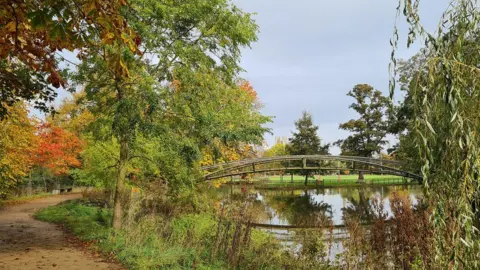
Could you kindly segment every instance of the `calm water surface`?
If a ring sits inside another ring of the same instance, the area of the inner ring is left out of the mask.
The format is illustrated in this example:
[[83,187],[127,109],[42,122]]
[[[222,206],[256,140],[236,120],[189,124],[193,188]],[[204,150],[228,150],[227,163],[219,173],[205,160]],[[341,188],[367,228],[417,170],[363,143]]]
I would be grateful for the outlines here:
[[[375,211],[372,202],[372,197],[383,203],[383,210],[389,219],[392,215],[389,198],[394,191],[400,191],[408,193],[414,205],[422,195],[421,185],[371,186],[362,188],[354,187],[343,187],[287,191],[283,190],[258,190],[251,186],[226,185],[214,191],[226,203],[233,201],[242,202],[247,198],[253,202],[250,207],[253,214],[253,222],[266,225],[284,225],[289,228],[267,227],[261,229],[273,234],[285,245],[297,250],[301,245],[295,241],[298,230],[289,226],[316,226],[323,224],[339,225],[330,232],[333,240],[328,251],[328,258],[333,262],[337,255],[343,252],[343,245],[341,240],[348,236],[343,226],[345,215],[354,215],[360,218],[361,223],[369,224]],[[325,240],[329,240],[327,234]]]
[[250,198],[254,198],[253,206],[255,209],[254,222],[263,224],[301,226],[317,224],[322,220],[327,219],[331,221],[334,225],[342,225],[344,214],[353,214],[359,216],[362,222],[368,223],[372,213],[372,202],[371,198],[375,197],[379,198],[383,203],[383,209],[390,218],[391,212],[389,198],[392,192],[397,191],[403,191],[408,193],[414,204],[422,193],[421,186],[416,185],[382,186],[367,187],[363,188],[353,187],[342,187],[319,189],[297,190],[292,191],[278,190],[258,190],[252,187],[246,186],[232,186],[226,185],[216,190],[223,198],[233,200],[242,200],[246,197],[239,195],[248,193]]

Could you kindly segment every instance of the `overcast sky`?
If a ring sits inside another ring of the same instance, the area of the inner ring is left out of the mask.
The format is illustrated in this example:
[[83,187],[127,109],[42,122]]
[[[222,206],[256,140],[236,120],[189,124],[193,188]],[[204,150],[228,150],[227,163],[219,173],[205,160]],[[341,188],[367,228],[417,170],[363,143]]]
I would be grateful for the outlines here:
[[[323,142],[330,143],[347,136],[347,132],[338,129],[338,124],[357,116],[348,107],[354,100],[345,94],[356,84],[367,83],[387,94],[389,77],[388,68],[391,50],[389,41],[392,36],[397,4],[397,0],[337,0],[333,1],[321,0],[234,0],[236,5],[247,12],[257,13],[254,17],[260,28],[259,41],[250,48],[243,51],[242,65],[248,72],[242,76],[251,82],[265,106],[263,110],[265,115],[275,116],[274,123],[269,125],[275,135],[266,135],[267,142],[272,146],[275,136],[290,136],[294,128],[294,121],[299,118],[304,109],[313,115],[314,123],[319,126],[319,134]],[[435,29],[441,14],[447,6],[448,0],[422,0],[420,6],[421,20],[428,29]],[[402,27],[400,28],[401,46],[398,53],[398,57],[407,58],[419,50],[419,46],[407,50],[405,44],[406,28],[401,17]],[[334,154],[340,153],[337,147],[330,150]]]
[[[275,136],[284,136],[289,137],[294,129],[294,121],[299,118],[304,110],[311,113],[315,124],[319,126],[319,135],[324,143],[331,143],[348,136],[347,132],[338,129],[338,124],[358,116],[348,107],[354,100],[345,94],[356,84],[367,83],[388,95],[388,72],[391,50],[389,42],[392,35],[398,0],[262,0],[232,0],[238,7],[249,13],[255,13],[254,18],[260,28],[259,39],[251,48],[243,50],[242,65],[247,72],[241,76],[250,81],[258,93],[260,100],[264,105],[263,114],[276,117],[270,126],[274,135],[266,134],[265,138],[269,146],[273,145]],[[421,0],[420,11],[422,24],[429,30],[434,30],[442,13],[447,6],[449,0]],[[406,29],[404,18],[400,18],[400,46],[397,56],[401,58],[408,58],[419,50],[419,45],[408,49],[405,45]],[[64,91],[60,91],[55,103],[71,95]],[[339,154],[339,147],[331,147],[331,154]],[[75,55],[66,52],[66,57],[74,61]],[[388,137],[393,143],[396,138]]]

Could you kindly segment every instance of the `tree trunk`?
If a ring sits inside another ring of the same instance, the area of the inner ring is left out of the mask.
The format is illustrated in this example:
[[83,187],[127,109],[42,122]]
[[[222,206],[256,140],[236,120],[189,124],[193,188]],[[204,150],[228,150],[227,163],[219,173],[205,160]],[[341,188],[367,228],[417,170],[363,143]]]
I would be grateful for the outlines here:
[[115,191],[114,199],[113,220],[113,227],[115,230],[119,230],[122,228],[123,210],[122,202],[121,198],[124,190],[124,184],[127,166],[128,160],[128,156],[129,148],[128,141],[125,135],[120,135],[120,156],[118,164],[116,184]]
[[45,175],[45,169],[43,169],[42,172],[42,177],[44,184],[44,192],[47,192],[47,185]]
[[27,192],[27,196],[31,196],[32,194],[32,171],[30,171],[28,182]]
[[305,186],[308,185],[308,174],[305,174],[305,184],[304,182]]
[[359,183],[363,183],[365,182],[364,178],[363,171],[359,171],[358,177],[358,181]]

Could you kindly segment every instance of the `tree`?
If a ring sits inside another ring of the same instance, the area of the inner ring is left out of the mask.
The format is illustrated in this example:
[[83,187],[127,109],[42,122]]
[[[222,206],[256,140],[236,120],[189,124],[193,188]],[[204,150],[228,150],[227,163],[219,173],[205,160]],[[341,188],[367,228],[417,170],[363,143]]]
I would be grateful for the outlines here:
[[[296,128],[298,132],[292,132],[293,137],[289,138],[289,143],[286,148],[287,152],[292,155],[327,155],[330,144],[322,145],[321,140],[317,133],[319,127],[314,125],[313,125],[311,113],[303,112],[302,115],[295,123]],[[302,172],[305,176],[305,185],[307,185],[308,177],[312,172],[308,170],[302,170]]]
[[[122,227],[123,207],[120,198],[123,192],[129,167],[136,160],[160,167],[169,167],[164,171],[178,171],[170,180],[176,180],[180,174],[183,180],[188,179],[187,184],[193,187],[195,176],[194,168],[201,155],[200,149],[218,139],[226,143],[231,142],[255,143],[260,140],[266,130],[260,124],[270,120],[243,103],[248,96],[245,91],[239,91],[235,81],[241,69],[239,65],[240,47],[249,46],[256,38],[257,27],[249,16],[226,0],[204,1],[183,1],[163,2],[152,0],[129,1],[136,14],[125,14],[128,23],[142,38],[142,49],[149,54],[135,54],[128,48],[116,44],[104,45],[102,49],[90,48],[74,77],[75,81],[85,87],[86,97],[92,104],[91,110],[97,120],[92,124],[109,128],[95,135],[107,140],[114,138],[119,145],[118,155],[115,159],[116,179],[113,216],[113,227],[118,230]],[[109,62],[119,58],[128,76],[116,70]],[[164,158],[165,154],[170,154],[170,160]],[[160,160],[151,159],[148,154]]]
[[389,116],[388,132],[395,135],[399,135],[411,129],[410,127],[414,120],[413,116],[414,116],[412,95],[413,85],[415,85],[417,80],[424,80],[426,72],[425,66],[428,56],[428,50],[423,49],[408,60],[398,59],[396,66],[396,72],[398,75],[398,83],[400,87],[399,90],[403,92],[405,97],[397,106],[391,106],[388,116]]
[[266,157],[282,156],[287,155],[287,147],[286,145],[281,143],[277,143],[270,148],[265,151],[263,156]]
[[88,107],[88,103],[86,101],[86,95],[85,91],[78,91],[80,92],[73,93],[71,98],[64,99],[61,104],[56,110],[55,113],[51,114],[47,119],[47,121],[55,126],[59,127],[72,133],[79,137],[81,137],[87,133],[87,130],[94,121],[94,116]]
[[427,49],[423,49],[408,60],[398,60],[396,65],[397,81],[399,85],[399,90],[403,92],[405,97],[404,100],[397,105],[392,107],[394,109],[390,111],[388,122],[388,132],[397,136],[399,142],[391,148],[387,150],[390,153],[398,160],[402,161],[402,165],[405,170],[421,174],[420,170],[423,163],[420,156],[419,147],[416,143],[413,135],[415,120],[413,97],[416,83],[426,79],[427,70],[425,64],[429,56]]
[[[76,51],[80,60],[85,56],[85,48],[97,46],[101,44],[121,44],[127,46],[134,52],[139,52],[137,47],[140,43],[140,39],[120,14],[121,10],[130,8],[126,0],[100,1],[93,0],[53,1],[42,0],[38,1],[22,0],[18,1],[0,0],[0,7],[0,70],[0,119],[6,115],[6,105],[12,105],[20,99],[29,100],[35,100],[35,107],[44,110],[49,110],[48,103],[52,101],[56,95],[55,88],[66,87],[66,81],[58,67],[58,62],[64,59],[58,54],[63,50]],[[123,67],[121,57],[110,61],[113,66]]]
[[78,137],[71,133],[60,128],[47,123],[43,123],[38,128],[38,144],[34,154],[34,164],[39,167],[47,170],[55,175],[66,175],[72,167],[80,167],[81,163],[79,159],[80,151],[81,153],[83,147],[82,142]]
[[[216,163],[220,163],[254,157],[256,153],[254,145],[235,140],[223,140],[220,138],[216,138],[202,148],[202,158],[201,165],[210,165]],[[228,98],[242,107],[247,108],[252,113],[259,114],[259,110],[263,107],[258,99],[257,92],[249,82],[245,80],[240,80],[237,82],[238,88],[235,88],[236,95],[230,95]],[[254,121],[253,124],[258,125],[263,124],[263,120],[260,123],[253,118],[249,118],[250,121]],[[239,117],[245,116],[246,115],[240,112]],[[255,143],[260,143],[257,139]],[[268,120],[265,118],[260,118],[260,119]]]
[[[409,27],[408,46],[417,40],[424,44],[429,53],[423,65],[425,72],[414,82],[410,85],[413,113],[412,138],[418,148],[422,162],[422,172],[426,194],[433,211],[433,223],[436,248],[435,263],[439,268],[478,268],[480,264],[480,245],[478,227],[480,216],[480,194],[479,189],[480,161],[480,114],[480,94],[478,80],[480,73],[478,66],[479,60],[478,26],[480,22],[480,11],[476,2],[472,0],[461,0],[452,2],[442,16],[435,33],[428,33],[421,24],[418,9],[419,1],[400,1],[397,12],[403,12]],[[392,74],[391,85],[391,95],[395,89],[395,74]],[[395,51],[398,40],[397,29],[395,29],[395,37],[392,41]],[[391,70],[396,70],[393,52]]]
[[215,164],[216,163],[222,163],[254,157],[256,153],[252,145],[241,143],[234,146],[229,146],[224,144],[219,140],[215,140],[215,142],[206,147],[202,149],[202,159],[201,164],[202,166]]
[[22,182],[24,177],[27,176],[31,169],[32,155],[36,145],[35,126],[35,122],[28,117],[28,112],[24,103],[20,102],[10,106],[5,106],[10,117],[0,120],[0,145],[0,198],[5,198],[13,187]]
[[345,123],[340,124],[339,128],[345,130],[349,131],[353,134],[342,140],[337,141],[336,144],[340,146],[343,155],[370,157],[375,153],[380,153],[382,146],[386,144],[385,138],[388,126],[384,116],[386,112],[389,102],[388,98],[384,97],[381,92],[366,84],[358,84],[346,95],[354,98],[356,101],[349,106],[360,115],[359,119],[352,119]]

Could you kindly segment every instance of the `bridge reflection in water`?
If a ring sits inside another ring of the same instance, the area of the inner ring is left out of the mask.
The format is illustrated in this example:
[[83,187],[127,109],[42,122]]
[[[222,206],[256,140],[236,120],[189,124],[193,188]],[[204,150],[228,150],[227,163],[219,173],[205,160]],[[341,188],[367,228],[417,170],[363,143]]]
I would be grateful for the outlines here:
[[273,234],[286,245],[292,245],[298,233],[314,229],[325,228],[325,238],[332,237],[334,244],[334,249],[339,253],[342,249],[340,240],[347,236],[344,225],[344,217],[351,215],[357,216],[363,225],[370,226],[375,213],[371,199],[375,197],[382,201],[388,218],[392,217],[389,198],[392,192],[399,191],[408,192],[413,203],[416,204],[418,198],[422,196],[422,190],[420,185],[379,186],[357,187],[341,187],[318,189],[296,190],[258,190],[251,186],[225,185],[214,191],[223,199],[229,201],[243,201],[246,197],[254,199],[251,206],[256,214],[250,222],[255,227]]

